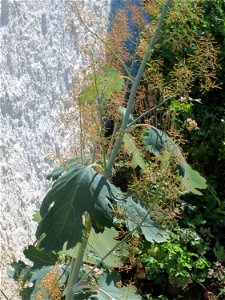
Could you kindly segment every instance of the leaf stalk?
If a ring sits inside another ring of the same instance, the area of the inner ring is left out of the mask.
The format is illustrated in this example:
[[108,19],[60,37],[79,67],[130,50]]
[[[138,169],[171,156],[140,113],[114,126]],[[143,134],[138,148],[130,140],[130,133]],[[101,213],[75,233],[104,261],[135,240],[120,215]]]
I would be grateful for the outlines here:
[[71,264],[71,271],[69,277],[68,283],[66,289],[66,295],[65,300],[72,300],[74,296],[73,286],[78,282],[79,274],[81,267],[83,264],[83,259],[85,251],[87,246],[88,240],[90,233],[92,225],[90,216],[88,214],[86,217],[85,215],[86,221],[86,225],[85,227],[83,240],[80,245],[78,253],[76,259],[73,258]]

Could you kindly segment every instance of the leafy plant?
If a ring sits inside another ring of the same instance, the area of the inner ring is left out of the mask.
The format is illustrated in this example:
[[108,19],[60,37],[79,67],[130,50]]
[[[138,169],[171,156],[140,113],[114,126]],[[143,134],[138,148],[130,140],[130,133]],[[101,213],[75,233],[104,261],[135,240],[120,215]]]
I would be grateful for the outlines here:
[[168,240],[159,244],[156,243],[146,244],[141,260],[145,263],[145,267],[146,273],[149,279],[154,282],[159,282],[162,280],[168,280],[169,284],[174,288],[183,288],[194,281],[204,282],[209,268],[210,264],[205,255],[207,251],[207,247],[199,235],[192,229],[186,229],[175,226],[172,231],[168,232]]
[[[120,280],[120,276],[119,274],[115,272],[109,273],[107,272],[100,276],[97,281],[98,287],[96,286],[86,286],[86,292],[84,291],[79,291],[75,292],[75,295],[76,299],[83,300],[87,299],[90,300],[101,299],[99,300],[112,299],[117,299],[115,300],[124,299],[130,299],[137,300],[142,299],[141,296],[140,296],[136,294],[136,290],[134,287],[130,286],[121,288],[117,288],[116,285]],[[91,289],[91,294],[90,292]]]
[[[181,194],[185,192],[201,195],[200,190],[206,189],[206,181],[199,173],[191,168],[177,144],[163,131],[146,123],[150,122],[149,114],[154,111],[156,121],[159,108],[168,108],[171,128],[175,129],[175,119],[179,114],[190,112],[192,105],[188,96],[196,77],[206,89],[214,85],[217,51],[213,40],[201,41],[194,40],[194,47],[188,46],[187,65],[184,60],[174,61],[172,66],[164,73],[166,81],[162,80],[161,63],[152,58],[170,44],[167,34],[170,27],[179,39],[181,35],[172,22],[180,1],[175,1],[173,14],[167,15],[173,0],[166,0],[160,15],[154,11],[150,35],[144,29],[135,53],[131,54],[131,69],[127,67],[120,55],[127,61],[124,55],[125,45],[118,49],[118,54],[112,50],[110,58],[102,67],[94,68],[93,73],[87,77],[87,86],[76,96],[79,110],[80,134],[80,162],[71,162],[55,169],[47,176],[54,181],[52,187],[45,197],[41,205],[35,245],[29,246],[23,254],[34,263],[32,268],[20,262],[15,263],[11,275],[14,279],[23,282],[22,297],[29,299],[36,297],[47,297],[51,299],[58,299],[63,297],[67,300],[78,299],[141,299],[133,286],[125,285],[119,286],[121,278],[117,272],[108,272],[112,268],[120,268],[123,260],[129,253],[124,245],[131,238],[137,237],[144,240],[145,247],[141,259],[145,264],[147,275],[153,279],[166,275],[172,286],[184,287],[194,280],[202,283],[206,276],[209,263],[205,256],[207,248],[198,234],[193,230],[174,227],[172,231],[161,228],[150,217],[157,213],[159,207],[152,205],[144,197],[145,193],[152,195],[149,199],[159,200],[163,211],[167,201],[171,204],[171,208],[179,214]],[[112,183],[118,165],[123,165],[126,173],[131,169],[134,175],[128,190],[122,192],[119,187]],[[114,116],[114,128],[109,138],[105,136],[105,114]],[[150,96],[144,112],[135,105],[144,97],[142,89],[147,89]],[[202,50],[205,44],[211,47],[211,54],[206,59],[206,70],[201,69],[204,54]],[[140,9],[133,7],[136,17],[136,24],[141,18]],[[133,65],[139,60],[137,74],[133,77]],[[108,50],[111,39],[100,39]],[[93,34],[93,31],[84,23],[79,15],[80,23]],[[119,239],[116,234],[121,228],[125,229]],[[181,32],[185,32],[187,25],[181,22]],[[122,44],[127,36],[126,32],[119,38]],[[97,274],[100,266],[106,269],[103,274]],[[189,9],[189,1],[184,2],[184,11]],[[219,247],[214,249],[217,256],[221,256]],[[115,34],[119,29],[115,26],[110,34]],[[153,77],[157,85],[152,87],[150,83]],[[190,24],[194,24],[195,16],[191,15]],[[178,102],[182,95],[186,100],[182,103]],[[172,58],[166,49],[167,60]],[[145,128],[142,134],[136,128]],[[50,279],[51,289],[46,284]],[[121,74],[121,66],[126,75]],[[211,73],[208,72],[211,62]],[[113,56],[114,62],[109,64]],[[161,121],[165,115],[161,113]],[[154,161],[152,154],[157,157]]]

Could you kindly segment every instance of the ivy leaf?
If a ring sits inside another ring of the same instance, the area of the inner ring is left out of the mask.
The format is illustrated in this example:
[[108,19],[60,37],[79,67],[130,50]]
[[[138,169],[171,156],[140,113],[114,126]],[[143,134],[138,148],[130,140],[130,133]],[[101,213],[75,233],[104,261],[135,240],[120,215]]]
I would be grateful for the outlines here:
[[82,240],[82,233],[83,229],[82,218],[84,212],[88,212],[90,215],[93,227],[96,233],[103,232],[105,227],[111,227],[113,218],[112,213],[112,207],[111,202],[115,199],[118,192],[117,188],[111,184],[101,175],[94,171],[91,167],[79,165],[74,165],[65,171],[65,173],[60,177],[55,182],[52,188],[47,194],[42,203],[40,211],[42,220],[38,226],[36,234],[37,239],[42,238],[39,247],[44,249],[48,252],[55,251],[57,252],[63,249],[63,245],[67,243],[66,248],[68,249],[73,248],[76,244]]
[[125,133],[123,139],[124,149],[132,158],[131,163],[133,168],[135,168],[138,166],[143,170],[147,169],[146,168],[146,165],[143,154],[141,152],[137,147],[133,138],[130,134]]
[[160,130],[150,125],[144,132],[142,138],[145,148],[150,152],[157,156],[163,156],[163,151],[167,150],[170,154],[170,158],[172,157],[176,159],[177,163],[177,169],[178,169],[182,185],[186,191],[191,192],[198,195],[203,195],[198,189],[206,189],[207,187],[205,178],[203,177],[187,163],[181,151],[178,146],[174,143],[172,139]]
[[105,99],[110,99],[113,93],[117,91],[121,91],[123,86],[123,79],[120,75],[115,69],[111,68],[112,69],[108,69],[100,70],[94,74],[90,75],[87,79],[91,82],[81,94],[79,101],[80,101],[80,104],[85,103],[91,103],[96,99],[98,98],[101,93],[103,95]]
[[[119,201],[118,204],[119,209],[123,209],[122,210],[125,216],[125,221],[126,225],[131,232],[135,227],[142,222],[140,228],[142,232],[142,233],[145,237],[145,239],[151,242],[162,242],[166,239],[163,237],[163,233],[157,226],[150,218],[146,217],[147,213],[148,213],[145,207],[140,204],[139,202],[135,202],[132,198],[133,197],[128,197],[123,201]],[[142,221],[145,218],[145,220],[143,222]]]
[[43,250],[41,250],[32,245],[29,245],[27,249],[24,250],[24,254],[26,257],[28,259],[34,263],[32,269],[35,269],[40,268],[44,266],[54,265],[57,262],[58,258],[58,254],[52,253],[48,253]]

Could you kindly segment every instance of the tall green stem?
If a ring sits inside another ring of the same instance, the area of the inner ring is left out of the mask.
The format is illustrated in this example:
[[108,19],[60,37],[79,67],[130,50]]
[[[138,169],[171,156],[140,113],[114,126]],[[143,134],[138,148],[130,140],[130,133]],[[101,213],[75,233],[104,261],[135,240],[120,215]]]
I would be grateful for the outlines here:
[[107,178],[111,175],[112,169],[116,159],[119,149],[120,148],[125,131],[126,131],[129,120],[129,118],[136,95],[139,84],[145,68],[148,61],[154,49],[154,47],[156,43],[160,32],[164,22],[165,17],[173,0],[167,0],[164,6],[157,24],[157,26],[153,36],[148,47],[145,55],[142,61],[137,74],[134,80],[128,102],[125,115],[124,115],[120,129],[113,149],[108,162],[105,172],[105,177]]
[[76,259],[73,258],[71,264],[71,269],[69,277],[67,286],[66,287],[66,295],[65,300],[73,300],[74,296],[73,288],[74,284],[78,282],[80,269],[83,263],[83,259],[86,247],[87,247],[88,240],[91,229],[91,219],[89,215],[86,218],[86,225],[85,227],[83,240],[81,244],[80,245],[78,253]]

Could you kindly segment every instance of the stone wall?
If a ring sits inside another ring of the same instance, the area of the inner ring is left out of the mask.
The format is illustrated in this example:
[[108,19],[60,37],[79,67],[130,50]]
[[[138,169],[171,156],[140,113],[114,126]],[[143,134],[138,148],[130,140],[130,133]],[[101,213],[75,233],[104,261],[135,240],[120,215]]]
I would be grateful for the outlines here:
[[[14,284],[6,281],[6,269],[14,256],[18,259],[22,257],[23,248],[34,240],[35,224],[32,219],[34,211],[39,208],[42,199],[48,188],[48,184],[45,179],[46,174],[55,166],[55,158],[59,158],[70,145],[76,142],[78,127],[74,127],[65,129],[65,125],[61,121],[61,115],[71,109],[71,97],[69,96],[72,80],[78,80],[80,67],[83,63],[80,50],[87,37],[82,35],[76,25],[70,27],[69,22],[71,11],[67,0],[1,0],[1,119],[1,179],[1,216],[0,220],[1,230],[1,265],[3,269],[1,273],[2,284],[9,298],[14,288],[9,286]],[[98,22],[105,26],[111,3],[110,0],[90,0],[85,2],[98,18]],[[16,295],[13,299],[18,299]]]

